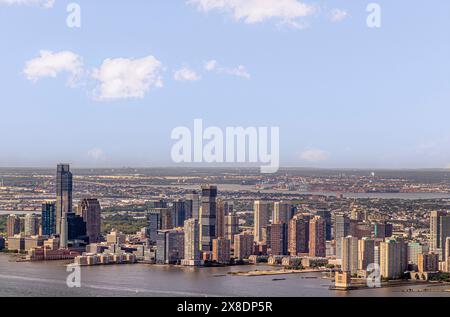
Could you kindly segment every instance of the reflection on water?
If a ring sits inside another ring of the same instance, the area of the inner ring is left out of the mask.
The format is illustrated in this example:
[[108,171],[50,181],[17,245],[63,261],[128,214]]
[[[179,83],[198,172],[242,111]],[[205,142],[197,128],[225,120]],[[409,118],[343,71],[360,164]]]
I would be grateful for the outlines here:
[[321,296],[325,297],[336,296],[450,296],[450,294],[441,292],[413,293],[402,292],[409,288],[421,289],[417,286],[345,292],[332,291],[328,289],[331,282],[321,278],[321,274],[315,273],[284,275],[285,280],[273,281],[273,276],[267,276],[249,277],[228,275],[227,272],[260,269],[268,269],[268,267],[245,266],[220,268],[192,268],[140,265],[128,265],[83,267],[81,275],[81,288],[70,289],[66,285],[65,281],[67,277],[66,269],[63,262],[54,262],[18,263],[10,262],[12,257],[2,254],[0,258],[0,296],[183,296],[217,296],[254,296],[258,297],[281,296]]

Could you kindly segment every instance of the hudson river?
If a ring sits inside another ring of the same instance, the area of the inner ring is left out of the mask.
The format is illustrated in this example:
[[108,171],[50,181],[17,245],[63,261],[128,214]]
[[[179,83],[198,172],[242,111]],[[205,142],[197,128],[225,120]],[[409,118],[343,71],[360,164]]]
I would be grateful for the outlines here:
[[[332,291],[328,289],[331,281],[321,278],[321,274],[315,273],[269,276],[261,276],[251,277],[226,275],[230,271],[247,271],[257,269],[268,269],[268,267],[245,266],[220,268],[189,268],[162,266],[152,266],[143,264],[85,267],[81,268],[81,288],[68,288],[66,284],[67,272],[63,262],[27,262],[15,263],[13,257],[5,254],[0,254],[0,297],[7,296],[55,296],[59,297],[74,296],[177,296],[185,297],[192,296],[203,297],[207,296],[218,297],[241,296],[246,297],[253,296],[257,297],[284,296],[292,297],[301,296],[319,296],[323,297],[338,296],[450,296],[450,293],[442,292],[445,288],[440,287],[414,286],[390,288],[357,290],[349,292]],[[402,290],[411,289],[434,289],[434,292],[406,292]],[[285,280],[273,281],[273,278],[285,278]]]

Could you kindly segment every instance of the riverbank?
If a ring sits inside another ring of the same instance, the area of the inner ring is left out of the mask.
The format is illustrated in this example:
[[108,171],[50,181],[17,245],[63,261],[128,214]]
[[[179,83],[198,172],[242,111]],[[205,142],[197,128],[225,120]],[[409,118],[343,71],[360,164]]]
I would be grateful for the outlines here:
[[317,269],[306,269],[302,270],[288,269],[281,269],[279,270],[267,270],[259,271],[261,270],[256,270],[245,272],[241,271],[237,272],[230,272],[227,274],[238,276],[247,276],[251,277],[254,276],[261,276],[282,275],[296,274],[307,273],[319,273],[324,271]]

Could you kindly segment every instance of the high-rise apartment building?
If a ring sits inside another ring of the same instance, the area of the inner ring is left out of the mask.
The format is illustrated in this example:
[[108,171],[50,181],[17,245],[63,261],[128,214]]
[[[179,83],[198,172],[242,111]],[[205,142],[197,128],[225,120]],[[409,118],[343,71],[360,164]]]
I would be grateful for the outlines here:
[[216,239],[213,239],[212,250],[212,260],[220,264],[229,264],[230,262],[231,257],[230,252],[230,240],[220,237]]
[[343,272],[350,272],[352,276],[357,273],[358,269],[358,239],[355,237],[350,236],[342,238],[342,263],[341,267]]
[[269,225],[270,221],[270,217],[271,209],[270,207],[271,203],[267,201],[258,200],[254,202],[254,238],[256,243],[264,244],[266,242],[263,236],[263,230]]
[[21,221],[19,216],[17,215],[12,214],[8,216],[7,221],[7,235],[8,237],[12,237],[15,235],[20,233],[21,231]]
[[270,234],[269,233],[270,241],[270,253],[273,255],[288,255],[288,249],[287,251],[288,241],[288,227],[286,223],[275,223],[277,224],[272,224],[268,226]]
[[272,221],[273,224],[279,224],[281,223],[288,224],[289,220],[293,217],[294,213],[294,208],[291,202],[280,201],[274,203]]
[[394,239],[388,239],[384,242],[381,242],[379,247],[380,259],[380,264],[381,276],[385,278],[393,279],[400,278],[404,272],[402,268],[402,260],[401,243],[400,243]]
[[149,238],[151,244],[156,244],[157,239],[158,235],[158,230],[161,230],[161,213],[157,210],[149,210],[147,213],[147,224],[148,222],[147,231],[147,235]]
[[170,229],[168,230],[162,230],[158,231],[157,243],[156,258],[156,262],[159,264],[179,264],[184,257],[184,231],[177,229]]
[[450,237],[450,215],[443,211],[432,211],[430,215],[430,250],[431,252],[439,254],[441,261],[444,257],[443,250],[445,247],[445,242],[447,237]]
[[448,237],[446,238],[445,249],[445,253],[444,251],[445,258],[445,262],[446,272],[450,272],[450,237]]
[[202,186],[201,210],[200,225],[201,247],[201,251],[212,251],[212,242],[217,236],[216,226],[217,216],[217,205],[216,201],[217,197],[217,186],[206,185],[208,186]]
[[312,257],[326,257],[326,241],[325,237],[326,233],[326,224],[324,219],[319,216],[316,216],[311,219],[309,233],[310,233],[309,242],[309,255]]
[[98,199],[88,198],[83,198],[79,203],[77,211],[77,215],[83,218],[83,219],[86,224],[86,234],[89,239],[89,243],[96,243],[101,241],[101,206]]
[[46,236],[50,236],[56,234],[56,206],[55,202],[47,202],[43,204],[42,203],[41,223],[42,231],[42,235]]
[[419,254],[418,257],[418,270],[420,273],[427,272],[437,272],[439,269],[439,254],[429,253],[427,254]]
[[200,221],[199,215],[200,207],[200,199],[199,195],[196,191],[192,191],[192,192],[186,195],[186,200],[190,201],[191,206],[191,214],[190,214],[188,219],[191,218],[193,218],[197,220],[198,221]]
[[290,255],[295,256],[301,253],[309,253],[309,216],[304,215],[300,214],[296,214],[289,222],[288,229],[288,251]]
[[233,246],[235,235],[239,233],[239,218],[236,214],[232,213],[225,216],[225,225],[224,223],[225,232],[224,237],[229,240]]
[[375,242],[374,240],[367,237],[365,237],[358,241],[358,270],[367,270],[368,266],[371,264],[375,263]]
[[336,247],[336,256],[338,259],[342,259],[342,246],[341,248],[342,238],[343,238],[349,235],[350,235],[350,219],[346,216],[343,214],[335,214],[334,225],[334,231]]
[[184,258],[181,264],[188,266],[196,266],[201,265],[201,256],[199,248],[199,224],[197,219],[192,218],[184,221]]
[[39,234],[39,219],[36,214],[28,214],[25,216],[24,223],[24,230],[25,236],[35,236]]
[[186,219],[186,208],[185,201],[181,199],[180,200],[174,201],[172,204],[172,209],[173,223],[174,227],[182,227],[184,226],[184,222]]
[[326,239],[327,241],[331,241],[333,237],[332,236],[332,216],[330,211],[325,209],[319,209],[316,211],[316,215],[322,217],[324,220],[325,218],[326,226]]
[[250,234],[243,232],[245,233],[237,234],[234,237],[234,257],[239,260],[248,259],[253,253],[254,240],[254,236]]

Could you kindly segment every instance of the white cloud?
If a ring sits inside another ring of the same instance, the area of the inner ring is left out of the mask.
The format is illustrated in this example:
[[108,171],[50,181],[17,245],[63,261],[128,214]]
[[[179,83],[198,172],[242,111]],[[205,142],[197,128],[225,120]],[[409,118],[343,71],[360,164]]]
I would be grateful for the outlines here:
[[239,77],[247,79],[251,79],[251,76],[244,66],[240,65],[236,67],[228,68],[230,67],[221,67],[216,60],[209,60],[204,63],[204,69],[207,71],[211,72],[215,71],[217,73],[221,74],[225,74]]
[[328,153],[322,150],[318,149],[307,149],[300,154],[300,159],[305,161],[312,162],[317,162],[324,161],[328,159]]
[[96,160],[96,161],[101,159],[104,158],[104,151],[102,149],[98,148],[93,148],[88,151],[87,154],[91,159]]
[[0,4],[11,5],[33,5],[42,7],[47,8],[51,8],[54,6],[55,2],[55,0],[0,0]]
[[347,18],[348,16],[348,15],[347,11],[340,9],[333,9],[330,14],[330,20],[333,22],[340,22]]
[[163,69],[162,63],[153,56],[148,56],[141,59],[128,59],[122,58],[110,59],[106,59],[100,68],[94,70],[93,77],[101,82],[95,91],[96,97],[101,100],[110,99],[133,98],[143,98],[148,91],[154,87],[163,87],[161,73]]
[[206,71],[212,71],[216,69],[217,65],[217,61],[215,60],[210,60],[206,62],[205,61],[204,67]]
[[197,73],[186,66],[183,67],[175,72],[174,75],[174,79],[178,81],[197,81],[201,79],[201,78]]
[[214,10],[224,12],[231,13],[234,19],[238,21],[242,20],[246,23],[250,24],[255,23],[262,22],[269,19],[277,19],[283,21],[294,21],[298,19],[312,15],[316,11],[314,7],[297,0],[187,0],[188,4],[196,6],[199,10],[207,12]]
[[42,50],[39,57],[37,57],[27,62],[23,71],[27,79],[35,82],[42,78],[49,77],[55,78],[61,73],[65,72],[70,74],[68,81],[70,85],[74,85],[76,81],[81,75],[83,71],[83,67],[82,58],[73,52],[65,51],[55,53],[46,50]]
[[251,77],[249,73],[248,73],[246,69],[243,65],[236,66],[238,67],[227,69],[223,69],[223,72],[234,76],[241,77],[246,79],[250,79]]

